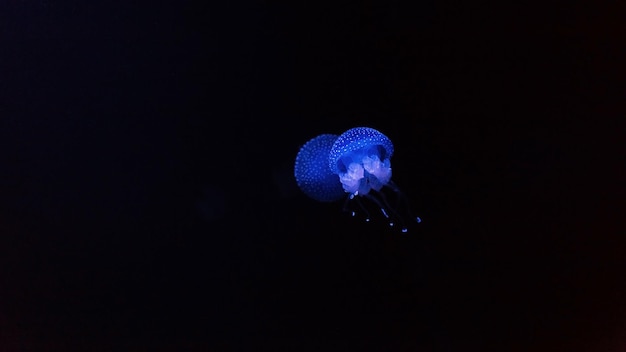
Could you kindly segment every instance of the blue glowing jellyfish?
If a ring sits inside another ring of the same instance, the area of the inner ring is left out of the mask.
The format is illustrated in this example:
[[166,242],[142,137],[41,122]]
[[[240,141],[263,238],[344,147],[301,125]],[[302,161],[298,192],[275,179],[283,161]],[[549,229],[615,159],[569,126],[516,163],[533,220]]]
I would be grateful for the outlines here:
[[[336,201],[347,194],[344,210],[350,210],[351,215],[356,216],[357,211],[348,209],[353,201],[364,215],[368,222],[370,218],[366,205],[361,202],[361,198],[367,199],[376,205],[391,226],[395,226],[398,222],[403,233],[408,231],[405,217],[414,218],[417,223],[421,222],[420,217],[413,217],[406,198],[395,183],[391,180],[392,172],[390,159],[394,151],[394,146],[389,138],[377,130],[369,127],[357,127],[348,130],[340,135],[321,135],[307,142],[301,149],[296,158],[295,174],[298,185],[305,194],[314,199],[321,201]],[[389,199],[393,195],[393,207]]]
[[391,170],[390,159],[394,150],[393,144],[389,138],[375,129],[367,127],[356,127],[348,130],[338,137],[331,148],[328,159],[331,171],[338,175],[344,190],[353,195],[367,195],[371,189],[378,191],[385,185],[389,183],[391,178]]
[[337,176],[332,172],[328,166],[328,156],[332,146],[338,136],[333,134],[322,134],[310,140],[301,147],[296,157],[294,172],[297,184],[302,191],[308,196],[318,201],[327,202],[331,202],[341,199],[345,194]]
[[[394,145],[387,136],[375,129],[367,127],[357,127],[348,130],[339,136],[335,141],[329,154],[329,167],[333,173],[337,174],[344,190],[349,194],[349,200],[355,200],[362,211],[366,216],[366,222],[370,219],[369,213],[364,205],[360,202],[358,197],[363,197],[373,202],[380,210],[391,226],[395,226],[396,222],[400,223],[402,232],[407,232],[407,226],[404,218],[408,216],[413,217],[409,208],[407,199],[395,183],[391,180],[392,172],[390,159],[394,152]],[[389,200],[385,190],[389,190],[395,199],[393,207]],[[415,217],[415,221],[421,222],[420,217]],[[356,215],[356,211],[352,211],[352,216]]]

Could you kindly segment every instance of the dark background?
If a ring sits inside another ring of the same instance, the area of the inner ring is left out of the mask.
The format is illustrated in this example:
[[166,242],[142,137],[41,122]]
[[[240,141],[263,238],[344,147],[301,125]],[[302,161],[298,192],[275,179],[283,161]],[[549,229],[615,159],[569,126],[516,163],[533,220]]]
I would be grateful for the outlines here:
[[[426,0],[407,7],[395,1],[350,4],[288,1],[202,2],[185,1],[113,2],[3,1],[0,17],[0,351],[623,351],[626,347],[624,179],[624,84],[626,77],[624,7],[581,6],[571,2],[516,5]],[[353,126],[374,126],[395,143],[394,177],[423,221],[404,234],[389,229],[379,217],[368,224],[341,212],[341,203],[316,203],[299,192],[292,177],[293,160],[301,144],[321,133],[340,133]]]

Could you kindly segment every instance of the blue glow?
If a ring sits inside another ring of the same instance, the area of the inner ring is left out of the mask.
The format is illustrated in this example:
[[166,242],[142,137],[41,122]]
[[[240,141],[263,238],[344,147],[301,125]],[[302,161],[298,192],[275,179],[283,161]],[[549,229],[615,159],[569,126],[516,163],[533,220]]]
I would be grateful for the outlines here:
[[296,157],[294,172],[297,184],[302,191],[309,197],[318,201],[327,202],[337,201],[345,195],[338,177],[328,168],[328,156],[331,148],[338,136],[333,134],[322,134],[310,140],[301,147]]
[[[356,217],[359,213],[366,221],[370,221],[370,214],[365,203],[374,204],[392,228],[398,223],[402,233],[409,231],[404,220],[407,216],[414,219],[416,223],[420,223],[421,219],[412,215],[407,199],[392,179],[391,158],[394,152],[394,146],[390,139],[379,131],[369,127],[356,127],[348,130],[340,135],[326,134],[320,135],[308,141],[299,151],[295,163],[295,175],[298,186],[308,196],[318,201],[331,202],[345,197],[344,210]],[[393,200],[394,206],[391,205],[389,199]],[[367,202],[360,200],[365,198]]]

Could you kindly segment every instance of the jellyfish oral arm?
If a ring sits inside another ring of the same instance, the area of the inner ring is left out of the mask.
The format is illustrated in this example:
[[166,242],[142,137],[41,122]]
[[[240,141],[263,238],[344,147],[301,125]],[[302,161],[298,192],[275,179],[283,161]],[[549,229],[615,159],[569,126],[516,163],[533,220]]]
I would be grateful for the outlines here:
[[339,178],[344,190],[349,193],[356,195],[365,195],[372,189],[378,191],[390,181],[392,173],[389,159],[382,160],[376,155],[366,155],[358,160],[352,161],[346,166],[341,168],[347,171],[339,173]]
[[365,171],[362,165],[357,163],[350,163],[347,168],[346,173],[339,173],[339,179],[341,183],[344,190],[349,193],[357,195],[362,186],[361,187],[362,182],[365,186],[367,182],[364,182]]

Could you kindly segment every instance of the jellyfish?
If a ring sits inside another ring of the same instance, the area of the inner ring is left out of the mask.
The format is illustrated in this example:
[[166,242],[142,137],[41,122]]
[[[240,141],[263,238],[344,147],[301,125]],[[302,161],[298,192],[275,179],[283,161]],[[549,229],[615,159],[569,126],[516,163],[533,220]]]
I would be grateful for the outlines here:
[[325,202],[332,202],[341,199],[345,194],[338,178],[330,169],[328,165],[328,155],[338,135],[330,134],[322,134],[311,139],[301,147],[296,157],[294,172],[295,178],[298,186],[307,196],[318,201]]
[[[340,135],[321,135],[309,141],[301,149],[296,158],[295,173],[298,185],[303,192],[313,199],[332,202],[345,197],[344,209],[355,216],[359,213],[365,214],[365,220],[370,222],[370,213],[361,199],[366,199],[377,207],[393,228],[398,222],[402,232],[408,232],[407,223],[404,219],[408,217],[413,218],[418,224],[422,220],[418,217],[414,217],[406,197],[400,189],[392,180],[391,157],[394,152],[394,146],[390,139],[379,131],[369,127],[357,127],[349,129]],[[355,203],[358,211],[351,206]],[[395,200],[389,200],[391,195]],[[325,161],[327,165],[320,165]]]
[[370,190],[380,191],[382,187],[390,182],[391,176],[391,170],[390,159],[394,151],[393,144],[389,138],[375,129],[367,127],[356,127],[348,130],[338,137],[331,148],[328,159],[330,168],[333,173],[338,175],[343,188],[347,192],[355,196],[368,194]]
[[[359,201],[359,197],[367,199],[376,205],[392,227],[399,221],[402,232],[409,231],[404,217],[413,217],[407,199],[400,189],[391,179],[392,174],[391,157],[394,152],[394,146],[390,139],[378,130],[368,127],[356,127],[348,130],[339,136],[334,142],[328,157],[329,167],[334,174],[338,175],[341,184],[345,192],[349,194],[348,200],[355,200],[358,206],[366,216],[366,222],[370,219],[369,212],[363,204]],[[395,198],[394,207],[385,191],[389,191]],[[416,222],[421,222],[420,217],[414,217]],[[356,211],[351,211],[352,216],[356,215]]]

